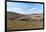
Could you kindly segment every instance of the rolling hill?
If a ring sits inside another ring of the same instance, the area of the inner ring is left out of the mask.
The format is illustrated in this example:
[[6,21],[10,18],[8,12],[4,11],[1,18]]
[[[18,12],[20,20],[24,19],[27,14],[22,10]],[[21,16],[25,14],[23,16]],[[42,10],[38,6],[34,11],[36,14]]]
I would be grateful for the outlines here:
[[[39,28],[43,28],[43,15],[40,15],[36,17],[37,16],[32,16],[32,14],[27,14],[23,15],[25,14],[20,14],[12,12],[7,12],[7,30],[13,30],[26,29],[32,29]],[[37,15],[36,13],[35,15]]]

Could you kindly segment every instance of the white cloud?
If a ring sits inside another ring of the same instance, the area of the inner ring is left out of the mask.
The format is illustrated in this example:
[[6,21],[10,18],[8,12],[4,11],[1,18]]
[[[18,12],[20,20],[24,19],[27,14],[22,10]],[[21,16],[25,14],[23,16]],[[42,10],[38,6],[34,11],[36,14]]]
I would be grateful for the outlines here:
[[43,9],[41,9],[41,10],[36,8],[33,8],[29,10],[32,11],[32,15],[34,13],[43,13]]
[[14,8],[16,13],[20,13],[23,14],[24,13],[24,9],[19,7],[15,7],[17,8]]
[[14,8],[10,9],[12,8],[7,8],[7,11],[19,13],[21,14],[25,14],[25,10],[24,12],[25,9],[20,7],[15,7],[17,8]]
[[[18,7],[14,8],[11,8],[13,9],[9,8],[6,10],[9,11],[14,12],[22,14],[29,14],[30,13],[31,15],[30,11],[32,11],[32,13],[43,13],[43,9],[40,10],[39,8],[37,11],[37,8],[27,9],[21,8],[23,7]],[[29,12],[27,13],[27,11],[28,9]],[[25,13],[25,11],[26,11],[26,12]]]
[[32,14],[37,13],[43,13],[43,10],[39,11],[41,10],[37,11],[34,10],[32,13]]

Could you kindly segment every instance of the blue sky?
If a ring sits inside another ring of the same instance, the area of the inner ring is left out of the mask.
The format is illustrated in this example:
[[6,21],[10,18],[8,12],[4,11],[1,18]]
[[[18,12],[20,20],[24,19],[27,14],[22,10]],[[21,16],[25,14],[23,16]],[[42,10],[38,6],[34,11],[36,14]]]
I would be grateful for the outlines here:
[[28,14],[39,13],[43,13],[43,4],[38,4],[30,3],[26,3],[14,2],[7,2],[7,11],[16,12],[17,13],[24,14]]

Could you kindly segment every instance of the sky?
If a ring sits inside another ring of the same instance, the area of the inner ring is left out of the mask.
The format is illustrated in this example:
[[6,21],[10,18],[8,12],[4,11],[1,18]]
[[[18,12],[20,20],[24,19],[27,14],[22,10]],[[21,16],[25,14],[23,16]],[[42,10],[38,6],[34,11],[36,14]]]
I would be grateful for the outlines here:
[[28,14],[39,13],[43,13],[43,4],[39,4],[33,3],[26,3],[14,2],[7,2],[7,11],[14,12],[21,14]]

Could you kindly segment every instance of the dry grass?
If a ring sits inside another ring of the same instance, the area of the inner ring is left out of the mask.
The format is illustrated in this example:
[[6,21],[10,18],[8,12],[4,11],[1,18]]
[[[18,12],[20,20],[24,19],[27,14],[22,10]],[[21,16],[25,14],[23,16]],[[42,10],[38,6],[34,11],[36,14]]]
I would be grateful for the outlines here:
[[[17,14],[17,13],[11,13],[10,11],[7,15],[8,17],[7,18],[9,18],[7,19],[7,30],[18,30],[18,29],[34,29],[34,28],[43,28],[43,17],[42,16],[35,17],[35,16],[30,16],[29,14],[27,17],[26,15]],[[21,21],[20,19],[18,20],[17,18],[21,18],[21,17],[23,18]],[[26,19],[26,20],[22,21],[24,19],[23,17],[26,17],[25,19]],[[30,21],[27,21],[27,19]],[[41,20],[39,20],[40,18]],[[11,19],[11,18],[13,18]],[[30,19],[30,20],[29,20]]]
[[7,23],[7,30],[12,30],[23,29],[30,29],[39,28],[43,28],[43,21],[39,22],[41,21],[20,21],[12,20],[8,20]]

